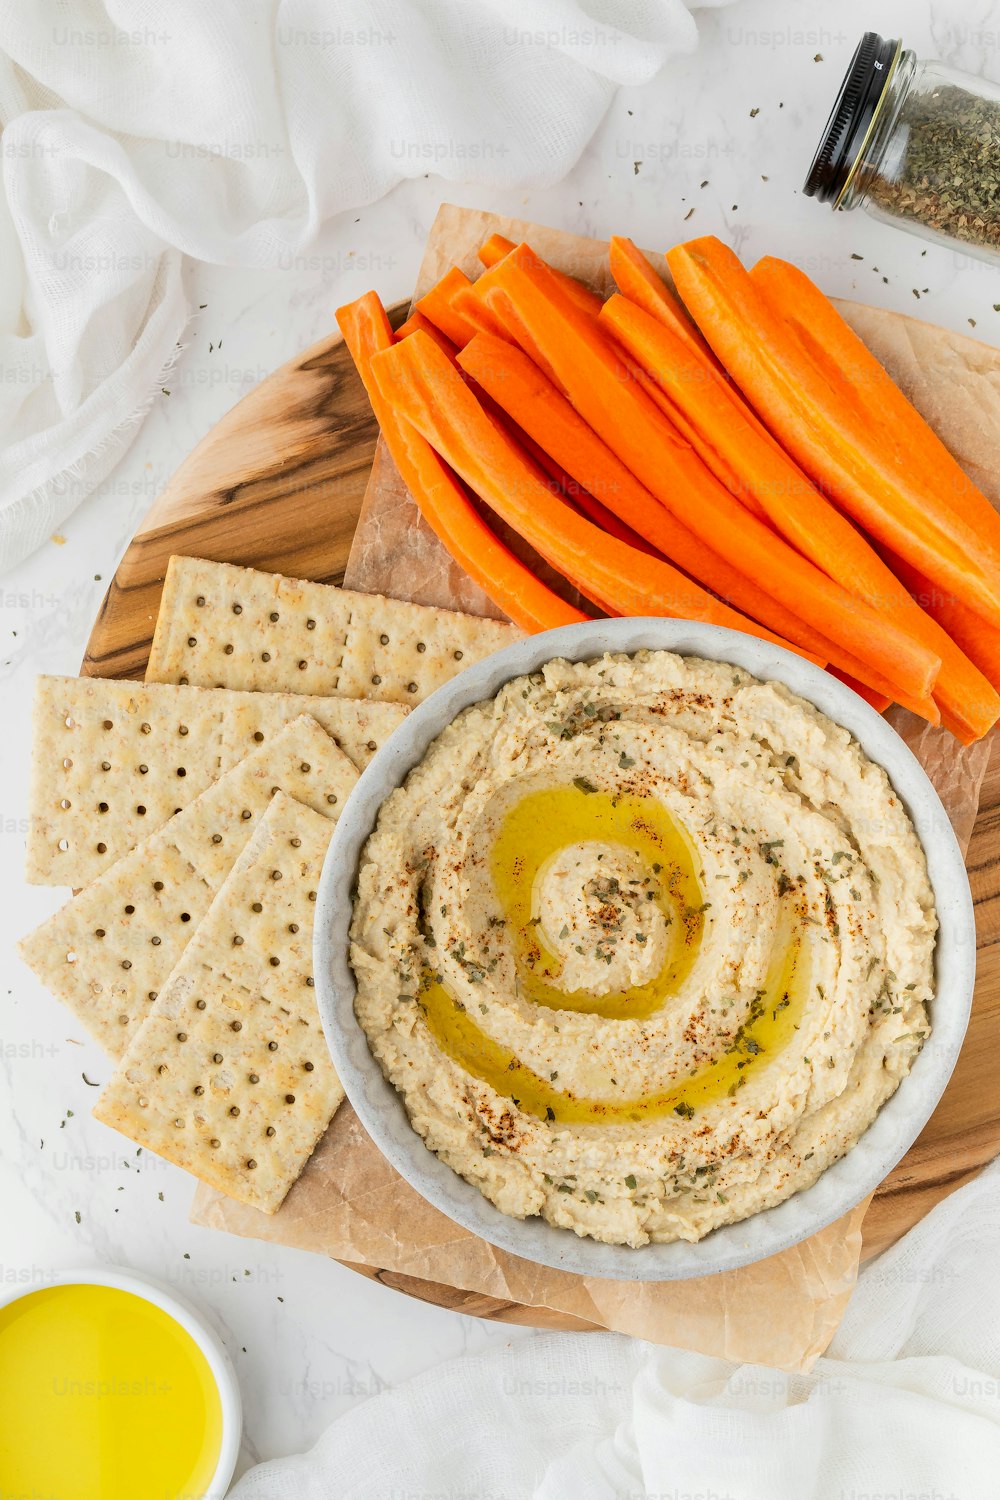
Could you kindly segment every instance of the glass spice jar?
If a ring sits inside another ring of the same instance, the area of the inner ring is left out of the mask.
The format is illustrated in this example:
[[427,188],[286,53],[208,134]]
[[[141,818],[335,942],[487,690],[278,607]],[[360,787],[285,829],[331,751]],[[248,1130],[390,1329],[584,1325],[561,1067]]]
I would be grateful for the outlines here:
[[933,61],[920,61],[900,43],[867,31],[856,50],[806,179],[803,192],[839,209],[865,208],[872,216],[980,258],[1000,261],[1000,86]]

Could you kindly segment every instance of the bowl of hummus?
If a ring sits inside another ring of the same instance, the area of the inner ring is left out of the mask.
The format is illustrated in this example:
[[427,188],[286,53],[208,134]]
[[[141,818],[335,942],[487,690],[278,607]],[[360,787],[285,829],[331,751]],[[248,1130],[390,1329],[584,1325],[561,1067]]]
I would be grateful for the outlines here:
[[571,626],[522,640],[462,673],[410,714],[364,772],[334,832],[319,893],[314,962],[320,1011],[334,1062],[362,1125],[409,1184],[455,1221],[508,1252],[567,1271],[623,1279],[674,1279],[738,1268],[802,1240],[861,1202],[903,1155],[931,1114],[954,1067],[968,1021],[975,969],[975,931],[965,866],[945,811],[923,770],[893,728],[848,688],[791,652],[719,627],[662,619],[614,619]]

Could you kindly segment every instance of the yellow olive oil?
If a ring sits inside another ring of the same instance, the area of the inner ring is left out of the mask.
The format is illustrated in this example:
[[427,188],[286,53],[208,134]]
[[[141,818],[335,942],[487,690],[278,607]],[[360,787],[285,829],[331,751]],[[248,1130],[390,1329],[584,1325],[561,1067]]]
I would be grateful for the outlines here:
[[52,1500],[197,1500],[209,1489],[221,1452],[223,1411],[210,1366],[193,1338],[168,1314],[142,1297],[115,1287],[69,1284],[41,1289],[16,1300],[0,1310],[0,1496],[37,1496]]
[[[615,796],[570,785],[527,794],[508,812],[499,829],[490,860],[493,885],[513,948],[520,993],[534,1003],[549,1008],[581,1011],[610,1018],[645,1017],[655,1012],[686,978],[698,956],[704,923],[704,904],[693,851],[686,834],[664,805],[649,798],[623,794]],[[533,899],[539,876],[547,861],[569,845],[588,841],[619,844],[639,856],[653,877],[654,897],[662,908],[672,939],[663,969],[645,985],[597,995],[585,990],[567,991],[558,984],[560,961],[548,950],[534,920]]]
[[[615,797],[571,787],[529,794],[509,812],[497,835],[492,864],[495,891],[512,940],[521,995],[544,1007],[592,1012],[607,1018],[648,1017],[675,991],[695,961],[703,930],[703,902],[693,854],[684,833],[660,804],[634,796]],[[773,955],[764,984],[726,1050],[665,1090],[626,1100],[581,1098],[561,1090],[521,1062],[511,1049],[493,1040],[442,979],[429,971],[423,975],[418,998],[427,1026],[440,1048],[466,1071],[534,1117],[556,1123],[581,1124],[640,1122],[677,1114],[688,1117],[700,1107],[736,1094],[753,1072],[768,1065],[792,1039],[801,1018],[809,985],[808,955],[801,931],[787,907],[779,919]],[[535,882],[546,860],[568,844],[587,840],[622,843],[658,870],[658,898],[679,935],[665,965],[653,982],[633,990],[600,996],[558,989],[558,960],[546,952],[531,918]]]

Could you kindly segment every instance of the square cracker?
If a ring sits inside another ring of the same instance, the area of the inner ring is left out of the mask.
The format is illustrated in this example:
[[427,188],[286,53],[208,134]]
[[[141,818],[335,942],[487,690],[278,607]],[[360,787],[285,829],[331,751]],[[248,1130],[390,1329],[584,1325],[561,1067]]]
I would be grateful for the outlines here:
[[55,996],[65,1002],[107,1052],[117,1057],[124,1051],[132,1031],[147,1016],[167,978],[274,795],[278,789],[335,821],[359,776],[353,765],[316,721],[303,715],[234,767],[161,828],[95,880],[20,943],[19,952]]
[[186,806],[221,775],[305,711],[325,729],[360,771],[407,713],[401,705],[297,694],[259,693],[120,681],[43,676],[37,680],[34,704],[30,821],[26,858],[26,878],[33,883],[83,887]]
[[170,559],[145,679],[256,691],[294,691],[416,704],[461,670],[522,636],[512,624],[203,560],[177,556]]
[[271,1214],[300,1173],[345,1093],[329,1059],[318,1015],[312,977],[312,936],[317,886],[332,827],[327,819],[278,791],[231,870],[93,1110],[95,1117],[230,1196]]

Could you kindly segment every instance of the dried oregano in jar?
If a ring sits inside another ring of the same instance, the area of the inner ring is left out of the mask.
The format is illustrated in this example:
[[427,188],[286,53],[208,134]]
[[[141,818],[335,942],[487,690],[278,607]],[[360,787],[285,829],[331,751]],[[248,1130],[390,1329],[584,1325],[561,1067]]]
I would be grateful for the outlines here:
[[934,62],[920,62],[899,43],[867,32],[856,52],[804,186],[806,192],[843,209],[861,206],[877,218],[903,226],[923,236],[954,245],[958,241],[970,254],[1000,259],[1000,87]]

